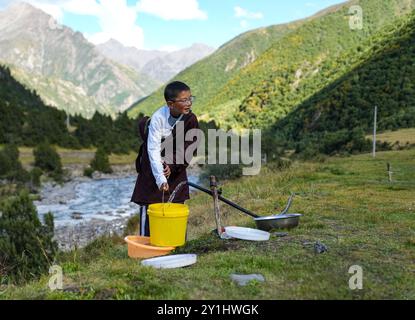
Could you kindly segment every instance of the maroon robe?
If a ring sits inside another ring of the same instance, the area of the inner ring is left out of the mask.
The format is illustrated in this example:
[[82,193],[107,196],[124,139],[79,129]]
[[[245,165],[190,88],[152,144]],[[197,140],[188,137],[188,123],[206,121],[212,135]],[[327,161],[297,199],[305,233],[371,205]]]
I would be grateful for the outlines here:
[[[147,141],[148,135],[145,131],[146,124],[148,117],[147,117],[140,120],[138,126],[140,136],[144,142],[140,150],[140,153],[136,161],[136,167],[138,175],[131,201],[139,205],[146,205],[163,202],[163,192],[159,190],[152,172],[147,147]],[[185,159],[184,164],[176,164],[176,161],[169,165],[171,172],[168,182],[170,189],[170,194],[174,191],[177,185],[184,181],[188,181],[186,169],[189,164]],[[192,113],[184,116],[181,121],[184,121],[184,137],[189,130],[199,128],[197,117]],[[190,198],[189,195],[189,186],[186,184],[178,191],[173,202],[176,203],[183,203]],[[171,135],[165,139],[174,139],[175,142],[177,124],[171,133]],[[184,146],[185,150],[197,140],[196,138],[189,142],[185,141]],[[164,192],[164,202],[167,202],[169,196],[169,192]],[[176,145],[174,143],[173,152],[175,153],[176,149]]]

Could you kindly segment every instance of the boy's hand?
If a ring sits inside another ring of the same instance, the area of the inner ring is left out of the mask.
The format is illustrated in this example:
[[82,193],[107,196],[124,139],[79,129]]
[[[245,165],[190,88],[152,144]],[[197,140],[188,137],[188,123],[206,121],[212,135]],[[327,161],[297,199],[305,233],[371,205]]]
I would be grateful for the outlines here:
[[164,172],[163,170],[164,175],[167,179],[169,178],[171,174],[171,170],[169,166],[167,165],[164,166]]
[[160,191],[168,192],[169,191],[169,187],[168,183],[166,183],[162,184],[162,186],[160,187]]

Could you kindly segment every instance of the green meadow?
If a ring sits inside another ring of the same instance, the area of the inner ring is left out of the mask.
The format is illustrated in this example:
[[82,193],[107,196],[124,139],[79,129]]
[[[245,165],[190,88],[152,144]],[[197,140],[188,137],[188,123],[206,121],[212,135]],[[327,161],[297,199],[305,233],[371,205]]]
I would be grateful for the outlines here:
[[[291,192],[297,193],[290,211],[304,214],[298,228],[288,231],[288,236],[282,238],[273,233],[270,241],[256,243],[237,240],[220,240],[212,234],[215,224],[212,199],[205,194],[197,194],[188,202],[191,212],[188,225],[188,241],[185,247],[176,249],[176,253],[198,253],[198,263],[185,269],[167,270],[157,270],[141,266],[138,260],[130,259],[127,255],[127,247],[119,237],[98,239],[86,248],[59,255],[55,263],[63,267],[64,279],[64,289],[52,292],[48,287],[49,276],[23,286],[5,285],[0,287],[0,299],[248,299],[415,299],[415,148],[407,150],[378,153],[375,159],[368,154],[345,157],[335,157],[323,159],[319,162],[293,162],[290,168],[281,171],[271,163],[263,168],[260,175],[227,182],[222,185],[224,196],[261,215],[267,215],[281,211]],[[224,225],[255,227],[251,218],[221,204]],[[255,281],[244,287],[240,287],[229,278],[232,273],[245,274],[262,274],[267,281],[261,283]],[[349,289],[349,268],[356,265],[363,269],[363,290],[353,290]],[[319,254],[314,251],[313,245],[317,240],[327,246],[329,251]],[[394,170],[393,181],[389,182],[385,165],[390,162]]]

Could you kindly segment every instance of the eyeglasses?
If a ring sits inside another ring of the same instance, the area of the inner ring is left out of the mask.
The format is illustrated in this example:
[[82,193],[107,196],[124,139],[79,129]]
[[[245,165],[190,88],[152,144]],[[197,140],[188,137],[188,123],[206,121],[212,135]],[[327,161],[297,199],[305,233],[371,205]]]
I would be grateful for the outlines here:
[[185,104],[191,104],[195,102],[196,101],[196,97],[194,96],[189,97],[188,99],[178,100],[172,100],[172,102],[175,102]]

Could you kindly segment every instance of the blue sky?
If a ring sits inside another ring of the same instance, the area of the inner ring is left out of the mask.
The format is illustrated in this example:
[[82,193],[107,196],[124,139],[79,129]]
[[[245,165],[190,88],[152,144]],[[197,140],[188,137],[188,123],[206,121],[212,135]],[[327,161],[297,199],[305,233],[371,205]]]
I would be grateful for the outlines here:
[[194,43],[204,43],[214,47],[218,47],[243,32],[259,27],[288,22],[309,16],[327,7],[345,1],[343,0],[291,0],[287,1],[277,0],[59,0],[55,1],[47,0],[26,0],[30,3],[53,15],[59,22],[81,32],[92,42],[99,43],[113,38],[128,46],[133,46],[143,49],[158,49],[171,50],[187,47]]
[[[137,18],[144,30],[145,34],[145,45],[151,48],[156,48],[168,44],[184,47],[196,42],[204,43],[214,47],[218,47],[238,35],[250,29],[292,21],[311,15],[320,10],[331,5],[345,1],[333,0],[320,0],[312,2],[309,0],[291,0],[287,1],[275,0],[199,0],[201,10],[205,11],[208,16],[208,20],[178,21],[164,21],[152,16],[143,14]],[[244,18],[235,16],[235,7],[239,7],[251,13],[258,13],[262,14],[262,18]]]

